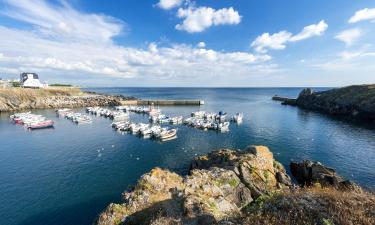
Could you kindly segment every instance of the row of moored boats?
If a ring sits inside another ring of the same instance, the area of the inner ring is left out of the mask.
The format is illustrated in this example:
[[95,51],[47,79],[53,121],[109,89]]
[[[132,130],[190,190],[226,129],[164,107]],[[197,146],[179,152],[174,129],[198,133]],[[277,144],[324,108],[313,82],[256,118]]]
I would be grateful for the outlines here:
[[[159,139],[163,141],[169,140],[173,139],[177,137],[177,129],[173,129],[168,127],[161,127],[160,124],[165,123],[169,123],[173,124],[182,123],[182,117],[172,117],[162,116],[160,109],[152,107],[132,107],[118,106],[113,110],[105,108],[97,107],[90,107],[86,108],[86,112],[95,115],[97,115],[109,118],[113,120],[112,127],[117,130],[123,132],[127,132],[147,138],[152,138]],[[148,114],[150,123],[136,123],[130,122],[129,116],[130,112]]]
[[25,128],[30,129],[36,129],[49,128],[54,126],[54,121],[49,119],[47,119],[43,116],[41,115],[33,114],[30,112],[26,112],[22,113],[17,113],[10,116],[10,118],[14,123],[23,125]]
[[87,115],[81,113],[75,112],[72,109],[66,108],[62,109],[60,109],[56,110],[56,113],[59,117],[66,118],[77,124],[88,124],[92,123],[92,118]]

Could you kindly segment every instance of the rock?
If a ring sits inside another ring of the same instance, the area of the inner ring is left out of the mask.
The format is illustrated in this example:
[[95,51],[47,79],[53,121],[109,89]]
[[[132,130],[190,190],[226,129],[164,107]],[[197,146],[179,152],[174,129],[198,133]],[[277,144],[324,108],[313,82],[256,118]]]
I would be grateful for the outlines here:
[[191,163],[189,175],[182,177],[167,170],[157,168],[142,176],[132,191],[123,193],[124,202],[120,204],[112,204],[101,214],[96,222],[98,224],[150,224],[153,220],[152,216],[156,215],[169,221],[173,224],[188,224],[192,225],[211,224],[225,224],[227,218],[242,216],[242,210],[257,198],[265,194],[284,189],[290,180],[283,166],[274,160],[273,155],[266,146],[250,146],[242,151],[238,151],[227,149],[218,150],[195,158]]
[[336,174],[335,170],[331,168],[325,166],[318,162],[314,162],[309,160],[306,160],[300,163],[296,162],[291,162],[290,167],[292,174],[296,179],[298,183],[302,186],[311,186],[318,183],[323,187],[332,187],[336,189],[343,190],[356,190],[360,191],[358,186],[351,182],[343,179],[343,178]]
[[8,89],[0,89],[0,112],[22,110],[46,108],[66,108],[96,106],[115,106],[120,105],[122,100],[134,99],[131,97],[103,95],[82,92],[78,89],[72,89],[71,91],[56,89],[26,89],[20,88],[18,89],[12,88]]
[[356,85],[340,88],[333,89],[326,91],[318,92],[314,92],[310,89],[306,89],[302,90],[297,99],[295,103],[297,106],[306,109],[317,111],[328,114],[350,118],[374,122],[375,120],[375,84],[368,85]]
[[302,97],[300,98],[312,95],[314,93],[312,89],[310,88],[307,88],[303,89],[300,93],[298,97],[298,98]]

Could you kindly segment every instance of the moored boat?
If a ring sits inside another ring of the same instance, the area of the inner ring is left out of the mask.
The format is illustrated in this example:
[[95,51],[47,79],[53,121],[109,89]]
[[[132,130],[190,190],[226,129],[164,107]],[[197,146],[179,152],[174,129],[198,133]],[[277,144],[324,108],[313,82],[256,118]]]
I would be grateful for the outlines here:
[[39,129],[53,127],[54,123],[55,122],[51,120],[47,120],[45,121],[41,121],[28,124],[25,126],[29,129]]

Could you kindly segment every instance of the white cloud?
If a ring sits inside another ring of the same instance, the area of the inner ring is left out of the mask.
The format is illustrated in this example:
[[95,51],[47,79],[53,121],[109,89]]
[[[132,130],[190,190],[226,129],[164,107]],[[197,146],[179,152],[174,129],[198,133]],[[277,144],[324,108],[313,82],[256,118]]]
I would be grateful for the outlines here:
[[295,42],[303,40],[315,36],[319,36],[323,34],[328,27],[324,20],[321,20],[318,24],[314,24],[304,27],[302,31],[294,36],[292,33],[286,31],[282,31],[275,33],[271,35],[268,33],[264,33],[260,36],[259,36],[251,43],[251,47],[252,47],[258,52],[265,53],[269,49],[274,49],[278,50],[285,49],[286,43],[291,42]]
[[323,34],[326,30],[328,27],[328,26],[323,19],[318,24],[314,24],[304,27],[302,31],[299,33],[291,37],[289,41],[294,42],[302,40],[307,39],[314,36],[319,36]]
[[362,34],[362,31],[358,28],[355,28],[351,29],[345,30],[336,35],[335,38],[339,40],[344,42],[347,46],[351,46]]
[[160,0],[157,4],[157,6],[163,9],[167,10],[180,6],[182,4],[183,0]]
[[372,20],[373,23],[375,20],[375,8],[370,8],[372,9],[366,8],[363,9],[356,12],[355,13],[348,21],[350,23],[356,23],[360,21],[368,20]]
[[205,48],[206,46],[205,42],[199,42],[197,45],[198,48]]
[[[82,80],[94,77],[98,79],[127,78],[142,80],[147,82],[165,80],[192,82],[192,78],[211,79],[216,76],[226,79],[229,73],[231,78],[242,77],[264,72],[270,73],[277,70],[276,66],[266,63],[272,58],[265,54],[253,54],[245,52],[222,52],[200,46],[194,47],[190,45],[176,44],[161,46],[153,42],[144,48],[124,47],[113,42],[112,38],[121,33],[124,23],[115,19],[102,15],[82,13],[74,9],[66,3],[56,6],[41,0],[34,3],[33,7],[29,8],[28,1],[8,1],[6,13],[15,19],[22,21],[31,26],[24,29],[11,28],[0,25],[0,65],[1,71],[6,71],[14,75],[25,70],[39,72],[45,80],[49,76],[55,76],[62,80],[69,76],[67,79]],[[59,26],[63,23],[68,26]]]
[[68,41],[76,41],[110,43],[112,37],[119,35],[123,30],[125,23],[112,17],[103,15],[93,14],[84,14],[77,11],[65,2],[58,6],[53,6],[42,0],[29,1],[27,0],[18,0],[16,1],[8,0],[3,1],[8,5],[2,13],[14,19],[25,22],[34,26],[34,29],[43,37],[57,39]]
[[186,31],[190,33],[201,32],[208,28],[212,26],[225,25],[235,25],[241,23],[241,17],[238,12],[233,9],[232,7],[228,8],[223,8],[218,10],[208,7],[198,7],[198,8],[189,6],[191,7],[185,8],[187,9],[179,8],[177,16],[184,19],[181,24],[178,24],[174,27],[178,30]]
[[281,31],[279,32],[271,35],[268,33],[264,33],[260,36],[259,36],[252,42],[251,46],[254,47],[257,52],[267,52],[266,48],[275,49],[283,49],[286,47],[285,44],[291,38],[292,34],[286,31]]
[[344,51],[339,54],[340,57],[344,60],[350,60],[361,57],[375,56],[375,52],[371,52],[360,50],[358,51],[351,51],[353,52],[348,51]]

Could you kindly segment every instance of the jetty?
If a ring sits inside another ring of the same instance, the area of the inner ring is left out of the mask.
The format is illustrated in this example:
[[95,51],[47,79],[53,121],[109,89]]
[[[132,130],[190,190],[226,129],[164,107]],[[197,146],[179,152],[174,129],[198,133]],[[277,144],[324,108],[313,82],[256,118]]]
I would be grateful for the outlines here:
[[158,100],[152,99],[154,100],[147,100],[141,99],[139,100],[127,100],[121,101],[121,105],[166,105],[164,106],[173,105],[181,105],[179,106],[186,105],[204,105],[204,101],[200,100]]
[[296,105],[296,100],[298,99],[286,97],[276,95],[272,97],[272,100],[277,101],[281,101],[282,103],[280,104],[287,105]]
[[282,101],[282,102],[290,100],[295,100],[295,99],[287,97],[285,97],[276,95],[272,97],[272,100],[278,101]]

